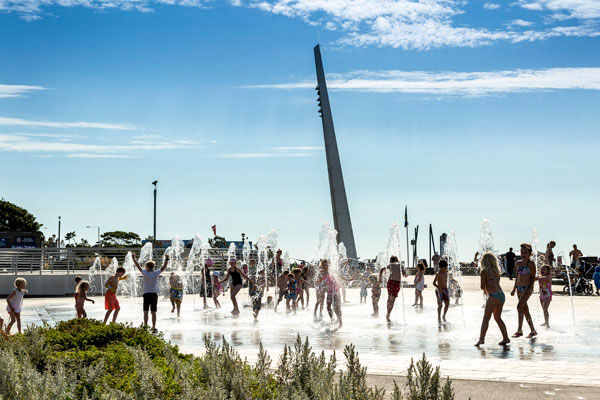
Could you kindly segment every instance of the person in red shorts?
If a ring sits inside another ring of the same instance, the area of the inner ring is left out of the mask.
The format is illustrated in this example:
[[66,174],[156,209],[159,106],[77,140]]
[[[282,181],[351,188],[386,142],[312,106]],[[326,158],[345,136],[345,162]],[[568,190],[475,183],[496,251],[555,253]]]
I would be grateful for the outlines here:
[[382,279],[382,275],[386,269],[390,271],[389,278],[387,282],[388,299],[387,306],[387,313],[386,318],[387,322],[391,322],[390,315],[395,303],[395,301],[401,288],[401,281],[402,277],[408,277],[403,267],[396,256],[390,256],[390,264],[386,267],[381,269],[379,274],[380,276],[380,282]]
[[116,295],[120,279],[127,279],[122,276],[125,274],[125,269],[122,267],[118,267],[114,276],[111,276],[107,281],[105,285],[106,289],[105,298],[105,308],[106,312],[104,320],[104,324],[106,324],[112,312],[114,311],[112,322],[115,323],[120,310],[120,306]]

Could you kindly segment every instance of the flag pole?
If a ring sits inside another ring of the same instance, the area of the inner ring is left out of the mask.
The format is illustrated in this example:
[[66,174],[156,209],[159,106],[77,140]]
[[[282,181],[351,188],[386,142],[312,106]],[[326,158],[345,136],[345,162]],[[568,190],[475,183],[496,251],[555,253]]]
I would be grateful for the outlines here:
[[407,250],[406,252],[407,258],[405,267],[408,268],[410,264],[410,246],[408,228],[409,225],[407,217],[407,206],[405,206],[405,211],[404,226],[406,230],[406,246]]
[[429,228],[429,266],[431,269],[432,257],[432,226],[430,223]]

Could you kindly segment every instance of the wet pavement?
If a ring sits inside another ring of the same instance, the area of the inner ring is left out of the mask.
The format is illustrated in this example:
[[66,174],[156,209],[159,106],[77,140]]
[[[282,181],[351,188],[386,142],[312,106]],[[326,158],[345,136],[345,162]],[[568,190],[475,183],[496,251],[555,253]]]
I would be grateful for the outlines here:
[[[343,363],[343,350],[345,345],[354,344],[361,360],[371,374],[404,375],[411,358],[420,358],[424,352],[433,365],[440,365],[443,376],[459,379],[592,386],[600,386],[600,296],[578,296],[573,299],[576,312],[576,323],[574,327],[569,296],[555,295],[550,308],[550,329],[538,326],[543,320],[541,308],[532,296],[529,305],[539,335],[533,339],[517,338],[506,348],[496,345],[502,338],[492,318],[485,345],[478,348],[472,346],[478,339],[483,309],[482,293],[477,290],[479,279],[474,277],[463,277],[464,305],[452,305],[448,313],[448,323],[438,325],[434,290],[430,287],[424,290],[424,309],[415,309],[410,306],[414,299],[414,289],[405,289],[405,302],[404,313],[400,295],[392,315],[393,323],[385,323],[386,289],[382,293],[379,318],[371,318],[372,308],[369,296],[367,304],[359,304],[359,289],[347,289],[347,304],[343,305],[343,328],[330,324],[326,311],[322,320],[315,320],[311,311],[299,309],[296,315],[286,313],[282,303],[277,313],[270,309],[263,308],[256,323],[253,319],[251,307],[244,308],[238,317],[232,316],[228,293],[220,298],[223,308],[203,310],[199,296],[185,295],[181,318],[172,315],[169,300],[160,299],[157,328],[164,333],[165,338],[185,352],[200,354],[204,347],[203,338],[205,334],[218,343],[224,340],[230,342],[241,355],[251,361],[255,360],[261,342],[273,359],[277,359],[285,344],[293,345],[298,334],[308,338],[314,351],[336,352],[339,364]],[[26,298],[22,315],[24,324],[54,323],[74,317],[73,298]],[[142,299],[120,297],[121,311],[118,321],[140,324],[142,320]],[[503,316],[510,335],[515,332],[517,324],[516,299],[508,295]],[[103,299],[98,297],[95,304],[85,304],[89,318],[102,319],[104,314]],[[249,304],[246,288],[238,296],[240,305]],[[504,288],[506,292],[512,282],[503,279]],[[311,291],[310,305],[314,306],[314,291]],[[427,276],[429,285],[433,277]]]

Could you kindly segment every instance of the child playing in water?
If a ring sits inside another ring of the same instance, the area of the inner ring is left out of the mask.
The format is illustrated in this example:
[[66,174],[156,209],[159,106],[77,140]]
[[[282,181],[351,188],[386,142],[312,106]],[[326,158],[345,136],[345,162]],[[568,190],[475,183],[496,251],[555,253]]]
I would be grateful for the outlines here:
[[319,310],[320,317],[322,318],[323,312],[323,307],[325,299],[326,293],[326,286],[324,278],[322,271],[323,271],[323,265],[327,266],[328,262],[327,260],[321,260],[321,266],[317,279],[315,283],[316,297],[316,302],[314,310],[314,317],[317,318],[317,310]]
[[296,286],[297,284],[293,273],[289,273],[287,276],[287,284],[286,307],[286,311],[287,313],[291,312],[292,308],[295,313],[296,309],[296,301],[297,297]]
[[104,324],[106,324],[111,313],[114,311],[113,318],[112,322],[115,323],[120,310],[120,306],[116,296],[118,285],[120,280],[125,279],[123,276],[125,273],[125,269],[122,267],[118,267],[116,270],[115,275],[109,278],[108,279],[105,285],[106,289],[105,298],[105,308],[106,312],[104,320]]
[[[22,334],[21,324],[21,320],[20,315],[22,310],[23,298],[27,291],[25,290],[27,283],[24,278],[17,278],[14,282],[14,288],[11,292],[7,298],[7,307],[6,309],[10,316],[10,320],[6,328],[6,334],[9,335],[12,327],[15,322],[17,323],[18,334]],[[2,325],[0,325],[1,330]]]
[[373,312],[372,316],[377,318],[379,309],[378,304],[381,294],[381,282],[376,274],[372,274],[369,278],[370,284],[371,282],[372,298]]
[[76,276],[74,280],[75,282],[74,290],[75,296],[75,301],[77,298],[77,292],[76,290],[78,285],[82,280],[83,279],[79,276]]
[[448,264],[446,260],[441,260],[439,263],[440,270],[435,276],[433,283],[433,286],[436,287],[435,293],[437,298],[438,308],[437,312],[438,314],[438,322],[441,323],[442,321],[442,314],[441,316],[442,305],[444,305],[443,320],[446,323],[446,316],[449,306],[450,301],[449,294],[447,286],[448,274],[447,270]]
[[341,296],[340,298],[340,287],[335,277],[330,274],[328,268],[328,264],[324,264],[323,272],[324,280],[326,286],[327,296],[327,310],[331,320],[333,317],[333,312],[335,312],[338,322],[338,328],[342,328]]
[[219,272],[218,271],[214,271],[213,276],[213,300],[216,308],[221,308],[220,301],[219,303],[218,298],[223,291],[223,287],[221,283],[218,278],[219,274]]
[[298,304],[301,300],[303,304],[303,290],[304,282],[301,276],[301,269],[297,268],[293,270],[293,274],[295,282],[296,296],[294,308],[294,312],[298,307]]
[[[449,273],[449,289],[448,287],[449,293],[449,297],[455,299],[455,304],[458,305],[461,300],[462,294],[462,290],[458,281],[454,277],[453,273]],[[485,301],[487,301],[487,297],[488,296],[484,295]],[[484,307],[485,309],[485,303],[484,305],[483,309]]]
[[180,313],[181,305],[183,297],[183,286],[181,278],[174,270],[170,275],[169,281],[170,287],[170,299],[172,307],[171,313],[174,313],[176,307],[177,310],[177,317],[180,317]]
[[596,294],[599,295],[600,295],[600,265],[595,267],[595,271],[593,275],[593,278],[596,289]]
[[75,303],[77,303],[78,295],[77,291],[77,287],[82,280],[83,279],[79,276],[76,276],[74,280],[75,281],[74,292],[74,297]]
[[251,278],[248,285],[249,289],[249,294],[252,302],[253,314],[255,321],[256,321],[262,305],[262,298],[264,289],[264,285],[262,285],[260,281],[258,283],[255,278]]
[[[278,291],[278,297],[275,306],[274,310],[277,311],[277,307],[278,305],[284,297],[287,299],[287,294],[288,278],[289,270],[288,272],[287,270],[282,272],[282,273],[277,279],[276,283]],[[287,300],[286,303],[287,305]]]
[[414,279],[415,289],[415,301],[413,306],[423,308],[423,297],[422,293],[424,289],[424,275],[425,267],[423,263],[419,262],[417,266],[417,272]]
[[365,273],[361,275],[360,280],[360,303],[361,305],[364,301],[366,304],[367,295],[368,295],[367,291],[368,283],[366,275],[366,273]]
[[85,301],[89,301],[95,304],[94,300],[87,298],[87,293],[90,287],[89,282],[82,280],[77,287],[76,292],[77,290],[77,300],[76,304],[77,318],[87,318],[87,314],[84,308]]
[[549,265],[546,264],[541,267],[540,274],[538,279],[539,283],[539,287],[540,303],[543,309],[544,318],[545,322],[541,326],[549,327],[549,311],[548,311],[550,303],[552,300],[552,281],[551,270]]

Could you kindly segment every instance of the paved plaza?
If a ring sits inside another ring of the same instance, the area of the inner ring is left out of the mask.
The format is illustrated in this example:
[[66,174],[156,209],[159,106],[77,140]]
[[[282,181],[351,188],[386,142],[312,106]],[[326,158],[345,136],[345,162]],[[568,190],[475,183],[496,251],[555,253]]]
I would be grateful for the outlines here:
[[[539,336],[530,340],[524,338],[514,339],[509,347],[503,348],[496,344],[502,339],[492,318],[485,345],[478,349],[472,345],[477,341],[482,314],[483,295],[477,290],[479,277],[463,277],[464,306],[451,306],[448,315],[448,323],[438,326],[434,292],[431,286],[432,276],[425,276],[428,287],[424,293],[425,307],[421,310],[412,308],[414,289],[405,289],[405,310],[403,314],[401,296],[392,315],[393,323],[385,323],[385,289],[380,303],[380,317],[373,319],[369,296],[367,304],[359,304],[358,289],[348,289],[348,303],[343,306],[344,325],[340,330],[329,324],[326,312],[323,320],[313,320],[312,311],[299,310],[296,315],[285,313],[285,307],[280,307],[277,314],[271,309],[262,309],[257,323],[253,320],[250,307],[243,308],[240,317],[232,317],[228,293],[221,297],[222,310],[202,310],[202,300],[197,296],[187,295],[184,299],[181,319],[170,313],[170,303],[166,300],[160,301],[157,328],[164,333],[165,338],[180,347],[182,351],[198,354],[203,351],[203,338],[205,334],[218,343],[227,339],[240,354],[252,361],[256,359],[258,345],[261,341],[275,360],[285,344],[293,344],[298,334],[309,339],[314,351],[336,352],[338,361],[342,361],[344,346],[351,343],[355,345],[362,363],[368,367],[368,373],[376,375],[405,375],[411,357],[417,359],[424,353],[433,364],[441,366],[442,374],[458,380],[486,380],[519,384],[521,389],[526,390],[532,384],[559,385],[559,390],[547,396],[561,395],[560,385],[585,386],[589,398],[600,398],[600,391],[594,388],[600,387],[600,319],[599,314],[600,296],[577,296],[573,298],[576,314],[576,325],[572,324],[571,299],[567,296],[555,295],[550,308],[550,330],[539,326],[543,319],[541,309],[532,298],[530,307]],[[74,317],[73,298],[26,298],[23,313],[24,324],[54,323]],[[137,325],[142,321],[142,299],[121,297],[120,322],[129,321]],[[502,283],[507,296],[503,318],[511,335],[515,331],[517,322],[516,299],[508,294],[512,282],[503,278]],[[86,304],[88,317],[100,319],[104,316],[103,298],[95,297],[96,304]],[[241,305],[250,303],[244,288],[238,297]],[[314,290],[309,301],[314,306]]]

